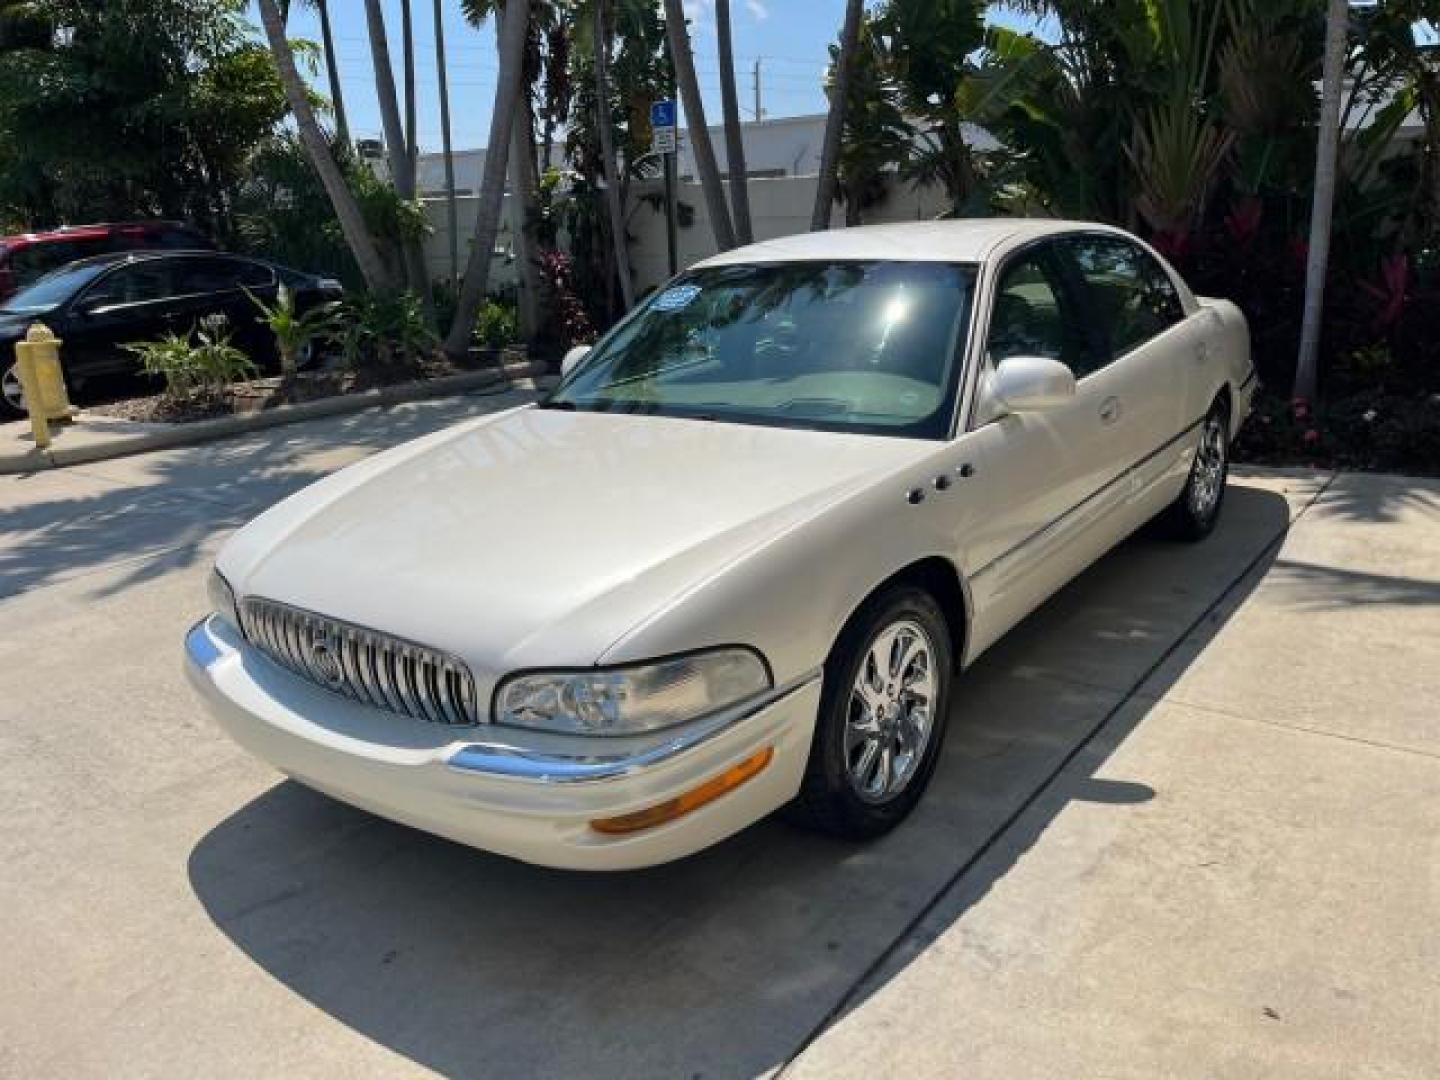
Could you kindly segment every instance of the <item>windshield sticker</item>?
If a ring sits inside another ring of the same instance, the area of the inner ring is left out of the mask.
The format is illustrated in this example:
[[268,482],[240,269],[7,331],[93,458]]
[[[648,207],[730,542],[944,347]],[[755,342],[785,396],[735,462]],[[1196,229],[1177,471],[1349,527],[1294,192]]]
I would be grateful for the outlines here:
[[696,285],[684,285],[670,288],[659,295],[654,304],[655,310],[666,311],[680,310],[688,306],[701,291],[700,287]]

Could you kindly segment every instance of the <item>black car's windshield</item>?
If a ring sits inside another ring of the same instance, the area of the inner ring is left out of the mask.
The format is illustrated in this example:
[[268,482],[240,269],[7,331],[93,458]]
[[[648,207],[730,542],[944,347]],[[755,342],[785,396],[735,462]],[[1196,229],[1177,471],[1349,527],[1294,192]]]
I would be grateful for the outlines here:
[[938,438],[947,434],[975,278],[973,265],[886,262],[803,262],[719,267],[692,272],[660,291],[595,349],[552,395],[551,407],[700,417],[756,423]]
[[87,264],[62,268],[46,275],[7,299],[0,308],[0,312],[25,315],[38,315],[48,313],[68,300],[107,269],[102,265]]

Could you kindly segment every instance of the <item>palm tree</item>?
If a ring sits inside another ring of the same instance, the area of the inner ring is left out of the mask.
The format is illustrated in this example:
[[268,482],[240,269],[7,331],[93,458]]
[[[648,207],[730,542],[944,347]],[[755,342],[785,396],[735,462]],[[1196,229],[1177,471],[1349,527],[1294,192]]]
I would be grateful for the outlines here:
[[633,305],[633,284],[631,279],[617,160],[614,145],[608,72],[608,31],[606,23],[604,0],[592,0],[592,20],[594,40],[594,70],[598,136],[600,144],[612,245],[624,310],[628,312]]
[[716,244],[720,251],[735,247],[735,238],[718,167],[708,132],[681,0],[664,0],[666,27],[677,81],[686,117],[689,134]]
[[460,290],[455,317],[444,344],[446,354],[455,358],[463,357],[468,350],[476,318],[486,294],[489,268],[497,236],[514,117],[519,110],[523,77],[524,53],[529,32],[530,0],[507,0],[501,19],[499,39],[499,68],[477,210],[476,229]]
[[[331,97],[331,106],[335,121],[335,133],[337,141],[349,151],[351,146],[335,47],[327,0],[303,0],[317,12],[321,31],[323,53]],[[287,26],[293,0],[281,0],[280,9],[283,25]]]
[[333,206],[347,244],[369,289],[376,292],[390,290],[392,282],[373,238],[367,230],[361,210],[342,173],[320,128],[311,105],[307,89],[298,72],[290,45],[285,35],[283,20],[276,0],[258,0],[261,19],[300,138]]
[[517,299],[517,312],[521,339],[529,343],[536,337],[539,326],[542,283],[532,232],[533,224],[539,213],[539,199],[534,124],[527,84],[522,78],[522,92],[519,99],[519,109],[512,127],[509,169],[510,184],[515,210],[512,220],[516,260],[520,281],[520,293]]
[[1318,388],[1318,355],[1321,320],[1330,242],[1331,220],[1337,173],[1337,154],[1349,12],[1347,0],[1330,0],[1327,13],[1321,105],[1302,326],[1293,397],[1296,401],[1313,402]]
[[[537,153],[531,102],[540,71],[534,61],[538,58],[540,33],[553,29],[567,35],[569,29],[555,0],[538,0],[530,8],[515,121],[511,126],[511,140],[507,170],[512,202],[511,224],[520,286],[517,298],[517,315],[522,341],[533,342],[539,328],[542,282],[532,236],[533,224],[539,215],[539,180],[536,162]],[[503,46],[503,22],[504,0],[462,0],[461,9],[468,22],[478,28],[489,15],[496,15],[497,50]]]
[[[365,0],[367,20],[377,92],[387,148],[392,184],[401,199],[408,201],[415,199],[415,160],[411,153],[402,125],[383,14],[379,0]],[[428,310],[430,305],[428,278],[419,240],[409,239],[403,242],[403,252],[408,288],[423,300]]]
[[352,149],[334,40],[329,12],[328,0],[313,0],[319,17],[324,57],[331,97],[331,102],[335,123],[335,132],[338,142],[346,148],[347,153]]
[[815,200],[810,227],[812,231],[828,230],[836,188],[850,74],[854,61],[861,17],[864,5],[863,0],[848,0],[840,40],[839,53],[834,69]]
[[410,167],[413,177],[418,152],[416,131],[417,119],[415,56],[411,0],[401,0],[403,85],[405,150],[411,162]]
[[448,84],[448,72],[445,45],[442,0],[433,0],[433,15],[441,125],[442,145],[447,206],[447,226],[451,282],[457,281],[459,276],[459,241],[456,192]]
[[733,223],[739,244],[749,244],[753,238],[752,226],[748,198],[748,186],[741,124],[737,100],[732,51],[729,0],[715,0],[723,122],[726,145]]

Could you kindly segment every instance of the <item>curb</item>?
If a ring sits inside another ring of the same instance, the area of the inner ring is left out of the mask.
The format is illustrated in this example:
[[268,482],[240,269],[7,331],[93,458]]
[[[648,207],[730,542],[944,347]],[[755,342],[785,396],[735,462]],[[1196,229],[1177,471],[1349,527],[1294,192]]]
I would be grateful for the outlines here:
[[155,450],[200,444],[240,434],[321,418],[447,396],[456,396],[490,387],[513,386],[515,380],[543,375],[545,366],[527,361],[482,371],[394,385],[246,414],[165,426],[159,430],[115,435],[86,445],[70,447],[54,443],[47,450],[0,451],[0,475],[25,473],[134,455]]

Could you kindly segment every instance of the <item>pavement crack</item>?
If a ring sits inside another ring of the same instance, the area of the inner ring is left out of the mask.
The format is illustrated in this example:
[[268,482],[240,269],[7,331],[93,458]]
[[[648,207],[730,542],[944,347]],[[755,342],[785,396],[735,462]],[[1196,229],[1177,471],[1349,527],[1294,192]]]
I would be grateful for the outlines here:
[[1263,717],[1243,715],[1226,709],[1173,696],[1156,697],[1152,695],[1143,694],[1138,696],[1160,703],[1168,703],[1199,712],[1233,721],[1245,723],[1256,723],[1275,728],[1364,746],[1372,748],[1440,761],[1440,753],[1365,737],[1350,735],[1308,725]]

